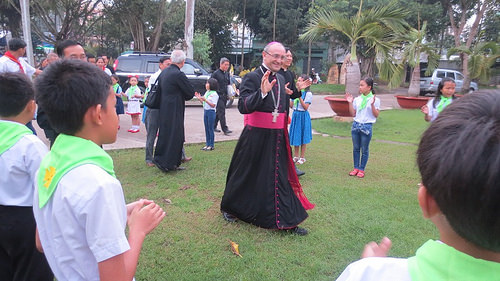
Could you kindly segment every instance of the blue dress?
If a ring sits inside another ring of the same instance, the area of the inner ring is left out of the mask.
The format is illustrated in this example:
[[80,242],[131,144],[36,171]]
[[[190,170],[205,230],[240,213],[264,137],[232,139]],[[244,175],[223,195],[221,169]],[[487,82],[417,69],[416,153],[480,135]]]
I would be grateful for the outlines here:
[[[294,146],[298,146],[310,143],[312,139],[312,133],[311,120],[309,112],[302,107],[298,99],[294,100],[292,119],[290,126],[289,133],[290,141],[290,145]],[[305,103],[311,104],[312,100],[312,93],[304,91],[302,93],[302,98]]]
[[[116,96],[116,107],[115,105],[116,110],[116,114],[118,115],[120,114],[124,114],[124,104],[122,99],[120,95],[120,97]],[[121,94],[122,93],[122,89],[118,84],[114,84],[116,85],[113,85],[114,92],[117,94]]]

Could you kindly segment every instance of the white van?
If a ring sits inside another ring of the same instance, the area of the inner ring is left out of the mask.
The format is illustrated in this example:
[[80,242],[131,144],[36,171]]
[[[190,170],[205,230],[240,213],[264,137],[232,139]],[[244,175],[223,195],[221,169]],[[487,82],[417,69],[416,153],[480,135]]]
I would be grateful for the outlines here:
[[[421,69],[420,86],[420,95],[424,95],[428,93],[436,93],[439,83],[442,78],[446,77],[454,79],[456,86],[456,93],[460,93],[462,90],[463,82],[464,78],[463,74],[455,70],[447,69],[435,69],[430,76],[425,75],[426,69]],[[479,90],[477,83],[470,81],[469,93]]]

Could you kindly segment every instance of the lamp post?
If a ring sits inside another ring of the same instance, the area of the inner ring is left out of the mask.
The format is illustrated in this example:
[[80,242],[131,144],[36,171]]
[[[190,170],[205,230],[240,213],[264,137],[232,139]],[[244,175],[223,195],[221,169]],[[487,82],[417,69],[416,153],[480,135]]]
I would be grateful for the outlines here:
[[21,13],[21,17],[23,30],[23,34],[24,40],[27,44],[26,53],[27,58],[30,65],[34,66],[33,49],[31,37],[30,19],[29,14],[29,0],[20,0]]

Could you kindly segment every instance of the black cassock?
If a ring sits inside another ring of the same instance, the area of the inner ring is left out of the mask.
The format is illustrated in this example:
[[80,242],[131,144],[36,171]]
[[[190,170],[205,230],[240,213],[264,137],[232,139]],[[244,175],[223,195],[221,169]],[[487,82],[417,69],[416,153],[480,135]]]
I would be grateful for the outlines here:
[[193,98],[194,94],[194,90],[184,73],[180,71],[179,66],[172,64],[163,70],[159,78],[159,83],[161,91],[161,103],[159,111],[159,133],[154,155],[154,162],[161,170],[173,170],[181,164],[182,150],[185,138],[184,129],[185,101]]
[[[241,220],[264,228],[277,229],[286,229],[295,227],[309,216],[291,185],[299,185],[293,166],[289,166],[291,157],[285,123],[282,129],[272,129],[262,128],[246,125],[243,130],[235,149],[228,172],[225,189],[221,204],[221,210],[235,216]],[[239,111],[245,115],[256,111],[261,112],[272,112],[275,108],[271,91],[263,100],[260,88],[261,80],[266,70],[262,65],[256,70],[245,75],[240,86],[240,96],[238,106]],[[286,94],[284,78],[279,74],[276,76],[280,85],[280,104],[278,110],[281,114],[286,114],[290,97]],[[293,176],[297,179],[296,183],[289,182],[289,176]],[[285,118],[286,123],[289,118]]]

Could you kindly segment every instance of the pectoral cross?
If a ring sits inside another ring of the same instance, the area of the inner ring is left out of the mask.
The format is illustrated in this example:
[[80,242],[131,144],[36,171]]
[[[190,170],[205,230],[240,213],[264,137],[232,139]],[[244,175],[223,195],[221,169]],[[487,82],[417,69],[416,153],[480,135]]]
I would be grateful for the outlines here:
[[274,123],[276,123],[277,119],[278,115],[279,116],[278,110],[276,107],[272,113],[273,118],[272,121]]

